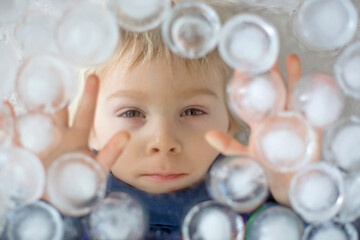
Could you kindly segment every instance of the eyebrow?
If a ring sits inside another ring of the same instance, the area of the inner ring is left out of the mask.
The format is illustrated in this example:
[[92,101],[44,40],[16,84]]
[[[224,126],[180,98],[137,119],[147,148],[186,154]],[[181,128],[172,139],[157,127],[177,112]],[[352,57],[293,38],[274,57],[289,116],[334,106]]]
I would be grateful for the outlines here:
[[[107,96],[107,100],[109,100],[113,98],[127,97],[132,98],[142,99],[146,100],[148,96],[144,93],[140,91],[134,90],[119,90],[111,94],[108,98]],[[198,89],[192,89],[186,90],[177,95],[177,97],[188,98],[190,98],[199,95],[207,95],[214,98],[218,99],[218,97],[216,93],[211,90],[207,88],[200,88]]]
[[200,88],[196,89],[192,89],[186,90],[178,95],[178,97],[189,98],[194,97],[192,96],[203,95],[207,95],[215,98],[218,99],[218,97],[216,93],[211,90],[207,88]]
[[140,91],[134,90],[119,90],[115,92],[106,98],[109,100],[113,98],[127,97],[131,98],[144,99],[146,100],[147,98],[146,94]]

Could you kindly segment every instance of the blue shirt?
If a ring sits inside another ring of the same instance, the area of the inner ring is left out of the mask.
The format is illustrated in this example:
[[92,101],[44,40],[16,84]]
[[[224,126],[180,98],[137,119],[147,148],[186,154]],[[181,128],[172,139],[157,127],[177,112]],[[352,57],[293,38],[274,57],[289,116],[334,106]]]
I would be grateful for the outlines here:
[[[182,222],[187,212],[195,205],[201,202],[212,199],[208,193],[205,179],[190,187],[175,192],[160,194],[151,194],[137,189],[116,178],[111,172],[108,179],[108,185],[107,187],[109,192],[125,192],[138,199],[147,211],[149,215],[149,230],[146,239],[181,239],[181,228]],[[219,155],[216,159],[213,164],[224,156]],[[247,215],[243,215],[244,220],[246,221],[248,217]]]
[[149,215],[149,230],[147,236],[150,239],[180,239],[181,233],[181,225],[186,213],[196,204],[211,199],[206,190],[205,180],[191,187],[170,193],[160,194],[151,194],[137,189],[121,181],[111,174],[110,175],[108,181],[108,192],[125,192],[138,199],[139,201],[147,211]]

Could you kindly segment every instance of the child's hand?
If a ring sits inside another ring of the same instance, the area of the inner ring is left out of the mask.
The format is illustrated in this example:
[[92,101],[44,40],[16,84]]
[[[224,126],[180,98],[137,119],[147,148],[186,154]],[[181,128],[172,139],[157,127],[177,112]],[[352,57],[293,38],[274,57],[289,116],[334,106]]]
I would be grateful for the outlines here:
[[[253,157],[257,160],[257,156],[255,148],[255,141],[253,133],[255,132],[259,125],[259,123],[254,124],[252,123],[248,123],[251,130],[248,147],[243,145],[233,138],[219,131],[209,131],[205,136],[208,142],[216,149],[225,155],[245,155]],[[283,173],[274,171],[274,170],[265,167],[268,177],[270,190],[275,199],[282,204],[289,205],[288,191],[290,182],[295,172]],[[286,60],[288,80],[287,105],[285,111],[289,110],[289,99],[295,85],[301,75],[301,64],[299,58],[295,55],[289,55]],[[277,64],[270,70],[279,73],[279,71]],[[319,152],[312,160],[312,162],[319,160]],[[320,144],[321,133],[317,130],[318,140]]]
[[75,116],[73,126],[70,127],[68,121],[68,111],[67,107],[59,111],[55,115],[56,121],[60,129],[62,137],[60,143],[48,154],[40,157],[46,169],[48,168],[57,157],[69,152],[82,152],[96,159],[96,160],[108,175],[109,170],[122,151],[129,139],[129,134],[123,131],[115,134],[104,147],[96,157],[95,157],[88,145],[90,131],[93,123],[99,86],[99,80],[96,75],[92,75],[87,78],[83,95],[79,104],[78,110]]

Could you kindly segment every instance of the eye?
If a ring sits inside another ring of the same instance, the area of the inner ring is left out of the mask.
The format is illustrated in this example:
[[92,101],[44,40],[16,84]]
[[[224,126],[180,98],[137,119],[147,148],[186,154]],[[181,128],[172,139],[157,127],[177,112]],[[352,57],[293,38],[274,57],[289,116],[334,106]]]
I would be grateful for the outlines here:
[[187,109],[179,115],[181,116],[179,117],[193,116],[197,116],[201,115],[206,114],[204,111],[194,108],[190,108],[188,109]]
[[141,112],[138,110],[129,110],[127,111],[126,111],[118,115],[119,117],[128,118],[145,118],[145,115]]

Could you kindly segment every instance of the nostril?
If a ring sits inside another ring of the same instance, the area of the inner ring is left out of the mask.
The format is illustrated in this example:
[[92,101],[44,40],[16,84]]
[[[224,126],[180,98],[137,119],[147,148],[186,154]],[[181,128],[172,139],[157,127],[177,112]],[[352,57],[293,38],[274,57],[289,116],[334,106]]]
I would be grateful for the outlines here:
[[[151,149],[152,154],[153,153],[158,153],[162,150],[159,150],[162,148],[154,147]],[[172,148],[171,149],[170,147],[169,152],[173,153],[177,153],[178,149],[175,147]]]

